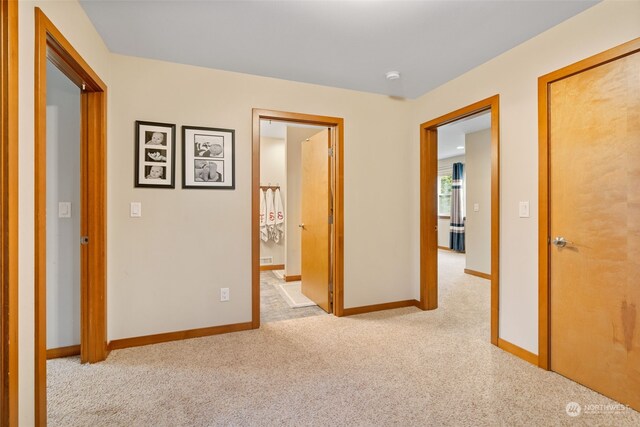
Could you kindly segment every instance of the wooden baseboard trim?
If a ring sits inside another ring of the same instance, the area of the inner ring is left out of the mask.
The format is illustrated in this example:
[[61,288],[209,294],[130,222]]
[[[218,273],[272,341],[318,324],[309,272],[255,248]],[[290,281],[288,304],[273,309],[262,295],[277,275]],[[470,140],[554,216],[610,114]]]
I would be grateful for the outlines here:
[[491,275],[473,270],[467,269],[465,267],[464,272],[464,273],[482,278],[486,279],[491,280]]
[[69,346],[51,349],[46,349],[46,354],[47,360],[67,357],[80,355],[81,349],[80,345],[73,345]]
[[343,309],[343,316],[347,316],[379,311],[400,308],[408,307],[413,306],[418,307],[420,306],[420,302],[416,300],[405,300],[401,301],[365,306],[348,308]]
[[300,281],[301,281],[301,275],[290,275],[288,276],[286,275],[284,276],[285,282]]
[[160,343],[208,336],[248,330],[252,329],[252,322],[241,323],[226,325],[195,329],[179,331],[136,337],[114,340],[108,343],[108,350],[114,350]]
[[448,247],[442,246],[437,246],[438,249],[449,251],[453,251]]
[[276,265],[261,265],[260,267],[260,271],[279,270],[283,270],[285,269],[285,265],[283,264],[278,264]]
[[538,367],[538,356],[520,347],[502,339],[498,338],[498,347],[505,351],[510,353]]

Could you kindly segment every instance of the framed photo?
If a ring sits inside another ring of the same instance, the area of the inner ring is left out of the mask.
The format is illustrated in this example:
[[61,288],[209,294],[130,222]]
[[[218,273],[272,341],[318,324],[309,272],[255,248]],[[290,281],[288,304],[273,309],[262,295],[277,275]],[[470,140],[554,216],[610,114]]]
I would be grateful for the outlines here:
[[136,145],[134,187],[141,187],[164,188],[175,188],[175,135],[176,125],[172,124],[159,123],[140,121],[135,121]]
[[183,174],[182,187],[194,189],[235,189],[235,155],[234,146],[235,130],[225,129],[183,126],[182,130],[183,134]]

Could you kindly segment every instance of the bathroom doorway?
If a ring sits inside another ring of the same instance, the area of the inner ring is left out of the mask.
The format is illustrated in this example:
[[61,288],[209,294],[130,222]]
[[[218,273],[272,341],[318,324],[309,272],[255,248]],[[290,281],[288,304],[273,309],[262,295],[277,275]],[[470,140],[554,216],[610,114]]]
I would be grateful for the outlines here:
[[[297,312],[293,317],[307,317],[303,314],[313,315],[313,310],[341,315],[343,306],[342,287],[342,235],[342,119],[337,118],[260,110],[254,110],[253,134],[252,255],[252,280],[253,328],[259,327],[261,320],[267,321],[271,318],[262,315],[261,300],[266,309],[265,292],[270,292],[268,285],[273,285],[281,298]],[[275,320],[290,316],[284,312],[274,315]],[[280,141],[272,133],[279,128]],[[274,168],[279,162],[281,166]]]

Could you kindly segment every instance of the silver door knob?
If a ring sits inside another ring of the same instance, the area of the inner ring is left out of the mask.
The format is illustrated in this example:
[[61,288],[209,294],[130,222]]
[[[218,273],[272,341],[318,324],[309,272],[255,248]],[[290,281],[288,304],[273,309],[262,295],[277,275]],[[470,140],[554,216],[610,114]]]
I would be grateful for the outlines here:
[[558,247],[563,248],[567,246],[572,244],[572,242],[567,241],[564,237],[560,236],[557,236],[552,242],[552,244]]

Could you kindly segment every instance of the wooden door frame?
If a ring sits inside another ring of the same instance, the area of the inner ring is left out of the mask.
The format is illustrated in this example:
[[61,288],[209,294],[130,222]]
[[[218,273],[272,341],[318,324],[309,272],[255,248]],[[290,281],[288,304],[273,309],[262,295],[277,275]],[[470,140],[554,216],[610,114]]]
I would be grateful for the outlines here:
[[335,188],[333,197],[334,215],[334,236],[332,248],[333,290],[333,315],[342,316],[344,311],[344,204],[343,182],[344,170],[343,154],[344,122],[341,118],[260,109],[252,109],[252,179],[251,195],[252,205],[251,215],[252,269],[252,328],[260,328],[260,271],[259,258],[260,254],[259,221],[260,152],[260,120],[266,120],[291,122],[329,127],[334,129],[334,169],[333,173]]
[[491,343],[499,346],[499,247],[500,213],[499,162],[499,95],[495,95],[421,124],[420,129],[420,291],[420,308],[424,310],[430,310],[438,308],[438,281],[437,272],[429,268],[435,256],[437,264],[438,251],[437,244],[437,206],[435,202],[437,197],[437,128],[477,113],[490,110],[491,114],[491,272]]
[[2,54],[0,60],[0,119],[1,123],[0,140],[0,185],[1,189],[0,210],[0,297],[1,308],[0,333],[0,377],[2,385],[0,404],[0,426],[18,426],[18,192],[18,125],[18,1],[3,1],[0,5],[0,42]]
[[538,274],[539,281],[538,292],[538,366],[547,370],[551,369],[550,360],[551,356],[550,305],[550,258],[549,254],[550,246],[550,190],[549,139],[550,101],[549,97],[550,85],[555,82],[640,51],[640,37],[628,42],[570,65],[542,76],[538,80],[538,122],[539,144],[539,197]]
[[46,112],[47,78],[46,73],[47,61],[51,61],[74,83],[81,88],[81,133],[80,137],[81,173],[81,234],[89,237],[89,244],[81,246],[81,261],[83,272],[81,291],[81,361],[93,363],[104,360],[107,355],[106,312],[106,107],[107,88],[105,84],[40,9],[35,7],[35,79],[34,83],[35,105],[34,119],[35,129],[35,299],[35,425],[46,425],[47,412],[46,407]]

